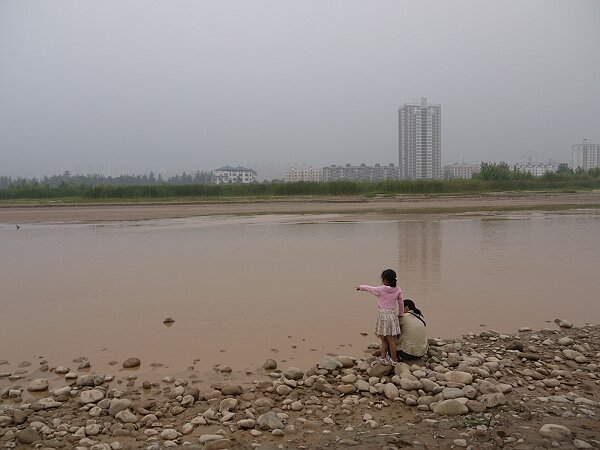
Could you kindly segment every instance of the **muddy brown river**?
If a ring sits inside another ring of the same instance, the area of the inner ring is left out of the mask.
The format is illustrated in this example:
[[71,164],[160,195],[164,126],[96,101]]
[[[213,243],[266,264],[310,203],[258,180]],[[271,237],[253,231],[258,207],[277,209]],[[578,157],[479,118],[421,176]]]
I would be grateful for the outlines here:
[[[456,336],[485,327],[510,332],[522,326],[543,327],[557,317],[565,317],[577,324],[600,322],[599,285],[600,211],[580,209],[553,213],[533,212],[468,214],[376,220],[330,214],[298,215],[218,216],[126,222],[74,224],[29,224],[17,231],[13,224],[0,224],[0,360],[7,359],[13,368],[21,361],[44,357],[56,365],[74,366],[72,359],[86,355],[95,369],[107,368],[109,361],[139,356],[146,368],[158,362],[170,373],[186,369],[196,360],[196,367],[208,368],[221,362],[237,370],[253,369],[270,357],[298,367],[309,367],[327,352],[360,356],[366,344],[377,340],[373,333],[377,310],[375,297],[354,291],[355,284],[378,284],[380,271],[389,267],[396,269],[405,297],[413,299],[427,317],[429,336]],[[168,315],[176,320],[171,327],[162,324]]]

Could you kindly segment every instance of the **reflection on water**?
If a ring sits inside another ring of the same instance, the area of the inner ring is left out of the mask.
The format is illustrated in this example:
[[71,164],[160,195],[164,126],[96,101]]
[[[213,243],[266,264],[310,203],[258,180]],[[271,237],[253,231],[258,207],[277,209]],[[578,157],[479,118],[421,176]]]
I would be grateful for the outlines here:
[[401,280],[413,286],[413,291],[410,295],[419,298],[435,297],[439,292],[441,254],[442,250],[441,225],[439,221],[407,221],[397,223],[399,248],[398,270],[401,275]]
[[[39,355],[64,366],[78,356],[88,356],[94,367],[135,356],[151,367],[183,368],[193,363],[206,368],[222,362],[239,369],[255,367],[274,354],[289,365],[308,366],[322,353],[331,352],[360,355],[366,343],[372,342],[377,303],[373,297],[353,290],[357,283],[378,284],[382,269],[396,267],[405,297],[413,299],[426,315],[430,335],[452,336],[478,329],[480,324],[508,332],[525,325],[540,327],[557,317],[565,317],[577,323],[600,322],[600,305],[597,301],[598,254],[600,250],[599,213],[582,211],[565,214],[523,213],[480,218],[455,216],[417,220],[336,222],[337,216],[307,216],[213,217],[95,225],[25,225],[18,232],[7,226],[0,227],[0,358],[16,362]],[[177,326],[163,326],[163,320],[171,315]]]

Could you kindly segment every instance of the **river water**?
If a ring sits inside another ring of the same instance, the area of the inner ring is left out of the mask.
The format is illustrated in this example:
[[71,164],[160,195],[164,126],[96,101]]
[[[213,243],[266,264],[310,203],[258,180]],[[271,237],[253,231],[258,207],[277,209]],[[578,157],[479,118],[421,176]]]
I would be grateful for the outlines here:
[[[427,216],[382,220],[372,216],[337,216],[333,215],[213,217],[95,224],[48,224],[24,225],[18,232],[13,225],[0,225],[0,358],[9,360],[13,367],[21,361],[44,356],[54,365],[73,366],[72,359],[86,355],[94,368],[107,367],[109,361],[138,356],[148,368],[150,363],[164,363],[162,370],[182,370],[196,362],[196,367],[209,368],[217,363],[229,364],[234,370],[254,369],[270,356],[289,365],[307,368],[328,352],[360,356],[366,344],[378,340],[373,334],[376,315],[376,298],[353,288],[359,284],[378,284],[382,269],[396,268],[405,297],[413,299],[426,317],[430,336],[450,337],[489,328],[509,333],[522,326],[544,327],[555,318],[568,318],[577,324],[600,322],[600,212],[593,210],[575,210],[559,213],[526,212],[506,214]],[[169,315],[176,321],[168,328],[162,322]]]

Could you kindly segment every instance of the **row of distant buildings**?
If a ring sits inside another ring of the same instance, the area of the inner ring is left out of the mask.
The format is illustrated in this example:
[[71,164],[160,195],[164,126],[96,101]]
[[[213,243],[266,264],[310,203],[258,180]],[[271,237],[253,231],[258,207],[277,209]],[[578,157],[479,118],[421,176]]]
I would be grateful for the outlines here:
[[[408,178],[402,176],[402,169],[392,163],[387,165],[376,164],[368,165],[363,163],[359,165],[332,165],[321,168],[289,168],[285,171],[284,182],[356,181],[376,182],[388,180],[407,179],[420,179],[416,177]],[[568,167],[574,170],[580,168],[586,171],[600,166],[600,145],[588,143],[586,139],[583,142],[572,146],[572,160]],[[238,183],[245,184],[257,182],[256,170],[243,167],[224,166],[213,171],[213,183],[218,184],[227,184]],[[481,162],[474,163],[456,163],[444,166],[441,170],[443,179],[469,179],[481,169]],[[531,159],[521,163],[509,164],[509,169],[531,174],[535,176],[541,176],[549,172],[555,172],[560,164],[556,161],[543,162],[536,162]]]
[[[292,168],[285,170],[284,182],[353,181],[367,181],[374,182],[392,179],[408,180],[431,179],[453,179],[470,178],[480,170],[482,163],[456,163],[441,167],[441,106],[437,104],[429,104],[426,98],[421,98],[420,102],[407,103],[398,109],[398,167],[393,164],[383,165],[379,164],[371,165],[333,165],[321,168]],[[569,166],[574,170],[581,168],[585,170],[599,167],[600,157],[600,146],[585,141],[572,146],[572,160]],[[233,183],[251,183],[256,181],[256,174],[254,170],[241,167],[226,166],[215,170],[213,179],[216,184]],[[530,157],[527,162],[508,165],[511,170],[520,171],[538,176],[557,170],[559,163],[552,161],[545,163],[536,162]]]

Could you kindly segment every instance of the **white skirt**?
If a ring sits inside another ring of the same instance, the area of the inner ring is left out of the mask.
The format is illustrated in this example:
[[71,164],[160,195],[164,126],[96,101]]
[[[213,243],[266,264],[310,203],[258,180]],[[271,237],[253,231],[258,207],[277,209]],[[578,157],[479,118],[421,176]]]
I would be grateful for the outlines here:
[[377,336],[395,336],[401,334],[399,321],[396,310],[392,309],[379,309],[379,312],[376,324],[376,328],[375,331]]

